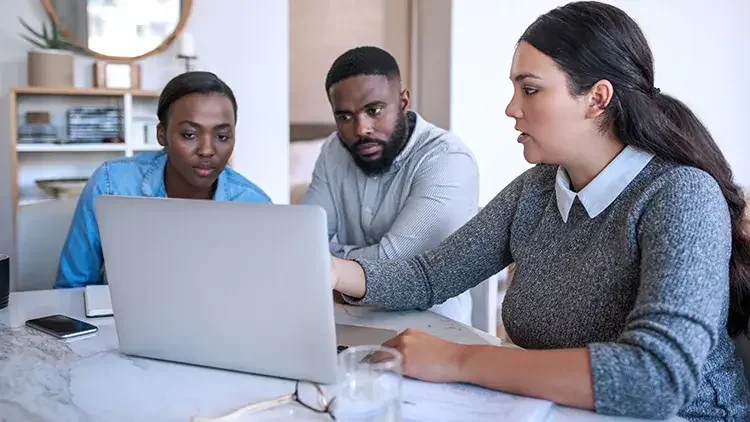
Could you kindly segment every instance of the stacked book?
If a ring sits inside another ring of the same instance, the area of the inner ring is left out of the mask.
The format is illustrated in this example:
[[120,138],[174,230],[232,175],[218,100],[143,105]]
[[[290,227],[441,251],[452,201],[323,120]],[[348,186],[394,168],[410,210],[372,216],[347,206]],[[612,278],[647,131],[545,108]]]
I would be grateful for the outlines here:
[[82,107],[67,110],[67,120],[68,142],[73,143],[91,143],[114,142],[123,142],[122,137],[122,128],[123,124],[122,111],[116,108],[101,108]]
[[55,143],[58,139],[56,128],[51,123],[27,123],[20,125],[18,131],[18,143]]

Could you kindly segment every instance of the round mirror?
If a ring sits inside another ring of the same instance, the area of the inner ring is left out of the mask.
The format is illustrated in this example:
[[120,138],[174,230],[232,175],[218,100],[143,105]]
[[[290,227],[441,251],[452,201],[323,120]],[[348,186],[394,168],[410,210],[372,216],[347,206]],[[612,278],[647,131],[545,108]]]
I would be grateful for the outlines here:
[[192,8],[192,0],[41,0],[46,11],[59,27],[61,35],[73,43],[87,50],[89,54],[100,59],[112,61],[131,61],[144,58],[165,50],[178,36],[185,24]]

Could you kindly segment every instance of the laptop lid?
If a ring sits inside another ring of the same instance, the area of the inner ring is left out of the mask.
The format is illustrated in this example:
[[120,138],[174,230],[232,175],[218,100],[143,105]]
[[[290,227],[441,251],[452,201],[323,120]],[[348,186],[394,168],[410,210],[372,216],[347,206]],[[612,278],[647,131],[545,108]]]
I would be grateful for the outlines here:
[[259,374],[324,383],[336,382],[336,339],[330,277],[330,265],[325,212],[320,207],[115,196],[98,196],[95,204],[116,327],[121,351],[127,354]]

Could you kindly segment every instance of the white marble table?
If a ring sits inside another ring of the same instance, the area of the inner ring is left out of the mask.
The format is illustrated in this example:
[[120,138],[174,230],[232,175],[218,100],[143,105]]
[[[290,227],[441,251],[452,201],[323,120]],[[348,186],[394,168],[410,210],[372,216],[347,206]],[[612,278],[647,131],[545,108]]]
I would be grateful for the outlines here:
[[[0,311],[0,421],[29,422],[57,421],[189,421],[192,416],[218,416],[255,401],[290,393],[293,389],[292,381],[126,356],[119,352],[113,317],[88,319],[84,316],[83,289],[70,289],[12,293],[9,307]],[[484,344],[502,344],[499,339],[431,312],[382,312],[361,308],[337,305],[336,320],[340,323],[401,330],[409,327],[422,329],[449,340],[465,343]],[[98,334],[75,340],[63,341],[26,327],[25,320],[58,312],[99,326]],[[256,416],[249,420],[329,420],[292,405]],[[606,418],[587,412],[555,406],[547,421],[623,421],[623,419]]]

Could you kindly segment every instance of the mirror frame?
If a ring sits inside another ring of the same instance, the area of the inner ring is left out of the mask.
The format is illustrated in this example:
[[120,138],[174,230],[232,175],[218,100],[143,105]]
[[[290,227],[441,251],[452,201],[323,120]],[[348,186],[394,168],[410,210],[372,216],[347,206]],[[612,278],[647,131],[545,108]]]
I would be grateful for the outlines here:
[[90,49],[86,46],[80,45],[81,41],[75,39],[67,28],[62,24],[55,8],[51,0],[40,0],[45,11],[60,29],[61,35],[70,42],[83,48],[88,56],[113,63],[129,63],[141,60],[164,51],[176,40],[184,29],[191,14],[193,5],[193,0],[181,0],[181,8],[180,19],[172,33],[168,36],[154,49],[141,55],[129,57],[125,56],[112,56],[99,53]]

